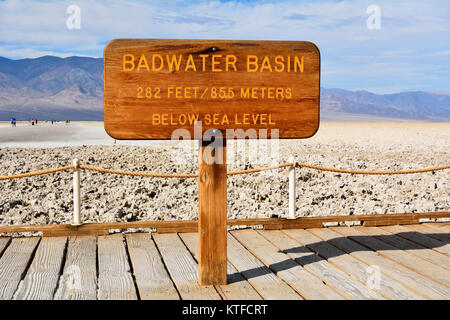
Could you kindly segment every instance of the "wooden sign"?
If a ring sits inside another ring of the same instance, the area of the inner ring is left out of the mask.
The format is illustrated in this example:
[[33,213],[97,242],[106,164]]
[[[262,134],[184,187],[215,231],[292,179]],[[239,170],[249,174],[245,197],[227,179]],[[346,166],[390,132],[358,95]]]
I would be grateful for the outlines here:
[[219,129],[226,134],[226,138],[306,138],[314,135],[319,126],[320,70],[320,52],[313,43],[296,41],[179,40],[145,39],[117,39],[108,43],[104,51],[104,122],[107,133],[115,139],[171,139],[175,129],[182,129],[195,139],[194,124],[201,122],[201,134],[208,129]]

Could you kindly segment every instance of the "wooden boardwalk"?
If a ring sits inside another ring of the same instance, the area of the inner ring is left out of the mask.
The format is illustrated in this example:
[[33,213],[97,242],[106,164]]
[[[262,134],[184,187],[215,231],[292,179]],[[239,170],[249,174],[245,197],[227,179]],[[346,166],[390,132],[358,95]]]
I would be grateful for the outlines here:
[[450,299],[450,223],[429,223],[417,225],[374,227],[339,227],[281,230],[261,230],[245,229],[228,232],[228,284],[220,286],[198,286],[198,238],[196,233],[134,233],[99,236],[12,238],[0,238],[0,299],[168,299],[231,299],[235,300],[284,299],[288,300],[325,299]]

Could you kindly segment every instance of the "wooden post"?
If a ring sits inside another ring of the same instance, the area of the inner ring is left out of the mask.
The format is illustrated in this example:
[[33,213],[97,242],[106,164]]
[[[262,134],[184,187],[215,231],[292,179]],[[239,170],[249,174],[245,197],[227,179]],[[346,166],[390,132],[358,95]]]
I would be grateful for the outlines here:
[[214,143],[210,141],[206,141],[206,132],[204,138],[201,142],[199,150],[199,222],[198,226],[199,242],[199,268],[198,272],[200,285],[223,285],[227,284],[227,213],[226,209],[227,203],[227,178],[226,155],[226,141],[218,130],[208,130],[216,133]]
[[293,166],[289,167],[289,212],[288,219],[295,219],[296,205],[296,188],[295,169],[296,163],[294,158],[292,156],[288,161],[293,162]]
[[74,208],[73,221],[72,225],[81,225],[80,212],[80,177],[79,160],[74,158],[73,163],[74,167],[73,178],[73,206]]

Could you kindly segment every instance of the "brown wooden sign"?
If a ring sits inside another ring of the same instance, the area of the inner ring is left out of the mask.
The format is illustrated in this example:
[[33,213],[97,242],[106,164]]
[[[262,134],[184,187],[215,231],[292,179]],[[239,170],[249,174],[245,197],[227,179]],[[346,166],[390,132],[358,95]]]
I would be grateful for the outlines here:
[[306,138],[314,135],[319,126],[320,70],[320,52],[313,43],[296,41],[244,41],[222,40],[173,40],[151,39],[117,39],[108,43],[104,51],[104,117],[105,129],[110,136],[117,139],[170,139],[175,129],[185,129],[194,138],[194,124],[201,120],[201,131],[214,128],[226,133],[227,138],[259,137]]

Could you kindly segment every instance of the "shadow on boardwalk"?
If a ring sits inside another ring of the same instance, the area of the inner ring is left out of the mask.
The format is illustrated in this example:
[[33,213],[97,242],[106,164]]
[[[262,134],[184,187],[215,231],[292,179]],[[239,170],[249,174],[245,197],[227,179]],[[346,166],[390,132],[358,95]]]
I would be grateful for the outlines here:
[[[403,232],[387,235],[368,235],[338,236],[328,241],[321,241],[304,245],[298,244],[300,246],[278,251],[281,253],[299,255],[294,259],[288,259],[274,264],[268,265],[270,269],[279,272],[293,268],[299,265],[304,266],[321,261],[325,261],[341,255],[345,255],[360,251],[385,251],[422,250],[440,248],[450,243],[450,234],[446,233],[423,233],[413,231],[409,232]],[[268,268],[262,267],[250,269],[241,272],[248,279],[253,278],[272,273]],[[408,240],[412,238],[424,238],[422,237],[430,238],[430,243],[434,244],[426,247],[418,243]],[[326,257],[321,255],[316,248],[322,248],[325,246],[332,246],[334,250],[328,250]],[[238,278],[229,274],[229,282],[236,282]],[[354,245],[348,245],[350,240]],[[450,259],[447,255],[441,255],[444,257]],[[341,248],[345,246],[346,252]]]

